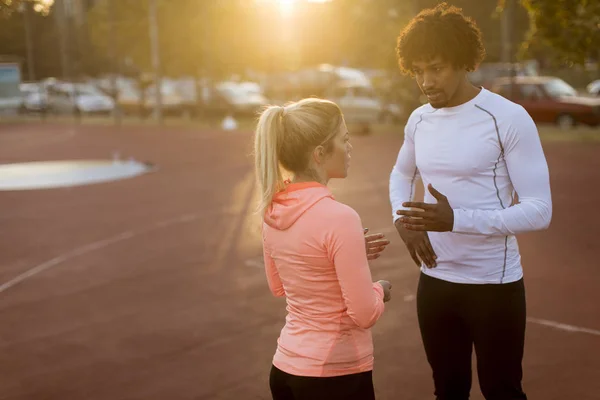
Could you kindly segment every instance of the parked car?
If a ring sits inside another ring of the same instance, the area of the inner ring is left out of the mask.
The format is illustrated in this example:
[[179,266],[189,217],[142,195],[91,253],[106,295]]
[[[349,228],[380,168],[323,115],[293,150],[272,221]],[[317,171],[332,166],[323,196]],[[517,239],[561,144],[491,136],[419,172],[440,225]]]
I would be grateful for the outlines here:
[[173,89],[181,99],[181,108],[180,115],[187,118],[197,117],[200,110],[199,100],[201,100],[200,95],[200,89],[196,78],[189,76],[187,77],[182,77],[175,79],[167,78],[162,82],[167,81],[169,85],[173,87]]
[[506,63],[498,62],[496,63],[482,63],[476,70],[468,73],[470,82],[477,86],[482,86],[488,89],[493,86],[495,80],[502,78],[508,78],[512,76],[539,76],[536,62],[514,63]]
[[[185,111],[185,103],[184,99],[178,91],[175,85],[174,86],[170,80],[163,80],[161,84],[161,105],[163,114],[168,115],[181,116]],[[155,107],[156,101],[156,85],[152,84],[145,90],[144,105],[145,111],[148,113],[152,113]]]
[[[374,88],[369,85],[365,85],[361,82],[353,81],[348,81],[344,82],[338,82],[333,88],[329,90],[326,97],[339,105],[343,112],[347,123],[369,126],[379,122],[385,117],[386,110],[384,110],[382,103],[376,94]],[[392,107],[388,111],[392,113]]]
[[34,83],[20,83],[20,89],[23,96],[22,111],[25,112],[42,112],[47,109],[48,101],[46,88],[42,84]]
[[249,82],[241,83],[229,81],[221,82],[216,85],[216,97],[220,99],[218,101],[227,108],[228,112],[234,115],[243,115],[250,116],[254,115],[267,105],[268,101],[262,93],[259,86],[249,84]]
[[588,93],[594,96],[600,96],[600,79],[599,79],[597,80],[596,80],[587,85],[586,90],[587,88]]
[[123,85],[118,88],[117,98],[117,102],[120,112],[126,115],[139,115],[144,113],[144,104],[141,103],[141,92],[135,84],[129,85]]
[[508,78],[500,78],[495,81],[492,87],[493,91],[523,106],[537,123],[555,123],[565,130],[577,124],[582,124],[593,126],[600,124],[600,98],[580,95],[571,85],[559,78],[547,76],[536,77],[532,76],[525,76],[512,79]]
[[401,120],[403,109],[400,105],[392,103],[386,105],[368,77],[362,70],[325,64],[316,67],[270,76],[266,85],[267,97],[276,104],[283,104],[289,101],[295,101],[309,97],[316,97],[328,99],[337,103],[343,111],[345,119],[351,131],[367,135],[371,130],[371,126],[383,121],[388,122]]
[[57,113],[76,113],[93,114],[91,113],[106,114],[111,113],[114,109],[114,101],[94,85],[82,83],[56,82],[47,86],[48,100],[48,110]]

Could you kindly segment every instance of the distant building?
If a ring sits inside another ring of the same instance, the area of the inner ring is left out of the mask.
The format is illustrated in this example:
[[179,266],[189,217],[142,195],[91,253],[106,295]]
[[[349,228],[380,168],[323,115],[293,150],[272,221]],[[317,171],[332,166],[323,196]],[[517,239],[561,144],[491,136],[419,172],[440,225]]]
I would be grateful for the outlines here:
[[7,61],[15,58],[11,57],[0,57],[0,115],[5,114],[12,114],[17,113],[21,106],[23,101],[23,98],[20,90],[21,76],[20,63],[17,61]]

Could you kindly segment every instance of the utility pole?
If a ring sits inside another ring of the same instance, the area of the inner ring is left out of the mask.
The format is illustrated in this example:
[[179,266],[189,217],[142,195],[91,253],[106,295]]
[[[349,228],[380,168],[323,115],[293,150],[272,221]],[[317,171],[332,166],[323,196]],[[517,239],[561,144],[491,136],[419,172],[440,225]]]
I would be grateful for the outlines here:
[[162,112],[162,92],[161,67],[160,58],[159,35],[157,19],[157,0],[149,0],[149,18],[152,61],[154,72],[155,101],[154,110],[155,117],[159,125],[163,123]]
[[511,31],[513,27],[512,4],[512,0],[504,0],[504,7],[502,12],[501,21],[501,30],[502,50],[502,54],[501,58],[504,63],[512,63],[512,38]]
[[109,57],[111,61],[112,68],[111,69],[111,92],[114,103],[114,108],[113,112],[116,125],[120,126],[121,122],[121,110],[118,102],[119,94],[117,84],[117,76],[119,72],[119,63],[117,59],[116,52],[117,41],[116,40],[115,11],[114,4],[115,0],[107,0],[109,25],[109,41],[108,45],[109,49]]
[[27,2],[22,4],[23,8],[24,21],[25,33],[26,46],[27,56],[28,76],[28,80],[32,82],[35,81],[34,57],[32,36],[31,31],[31,5]]
[[67,80],[69,75],[68,66],[69,63],[68,58],[68,51],[67,47],[66,38],[65,28],[66,24],[65,11],[64,0],[56,0],[56,1],[53,7],[55,15],[55,22],[57,26],[59,35],[59,49],[61,65],[62,79]]
[[61,51],[61,57],[63,64],[63,80],[72,84],[72,92],[70,93],[72,104],[72,115],[77,123],[81,123],[81,114],[78,105],[78,90],[77,83],[78,68],[75,64],[79,62],[78,45],[77,35],[74,31],[73,21],[74,17],[73,0],[60,0],[55,3],[54,7],[57,7],[57,20],[59,31]]
[[512,31],[514,28],[514,10],[513,6],[514,0],[504,0],[504,6],[501,18],[501,28],[502,50],[501,58],[503,63],[507,63],[509,67],[510,86],[509,91],[512,97],[515,89],[514,84],[514,78],[516,74],[514,63],[512,40]]

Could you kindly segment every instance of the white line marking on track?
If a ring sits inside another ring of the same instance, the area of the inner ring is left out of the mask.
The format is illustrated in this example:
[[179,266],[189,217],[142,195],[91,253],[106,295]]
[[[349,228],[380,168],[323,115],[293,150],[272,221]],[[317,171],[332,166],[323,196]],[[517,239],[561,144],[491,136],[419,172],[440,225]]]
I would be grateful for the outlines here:
[[405,302],[410,302],[415,300],[415,295],[411,294],[407,294],[409,295],[405,295],[403,298]]
[[258,258],[248,259],[245,261],[245,265],[251,267],[259,268],[263,268],[264,266],[264,262],[262,258],[262,257]]
[[558,322],[542,319],[534,318],[527,318],[528,322],[546,326],[554,328],[560,330],[569,332],[584,333],[593,335],[600,336],[600,331],[592,329],[570,325]]
[[[570,325],[554,321],[530,317],[526,319],[528,322],[549,327],[568,332],[583,333],[600,336],[600,331],[592,329]],[[264,268],[264,263],[262,257],[246,259],[244,262],[246,266],[258,268]],[[403,296],[403,301],[408,303],[416,300],[416,296],[414,294],[410,293]],[[404,260],[399,258],[392,258],[390,264],[399,264]],[[378,262],[380,265],[383,260],[379,260]]]
[[[554,321],[529,317],[527,319],[528,322],[545,326],[564,331],[568,332],[581,333],[592,334],[590,335],[600,336],[600,331],[592,329],[570,325]],[[405,302],[410,302],[416,299],[415,295],[411,294],[407,294],[403,298]]]
[[38,265],[32,268],[12,279],[0,285],[0,293],[5,291],[31,277],[71,259],[108,247],[113,244],[127,240],[137,236],[177,224],[190,222],[217,214],[226,214],[231,213],[231,210],[225,210],[206,214],[185,214],[178,217],[158,222],[141,229],[133,231],[126,231],[111,237],[81,246]]
[[25,280],[44,271],[72,258],[100,249],[121,241],[128,239],[136,235],[133,232],[127,231],[110,238],[88,244],[47,261],[34,267],[12,279],[6,282],[0,286],[0,293]]
[[[570,325],[554,321],[530,317],[526,319],[528,322],[549,327],[568,332],[584,333],[593,335],[600,336],[600,331],[592,329]],[[386,234],[395,233],[396,229],[392,225],[387,227],[378,229],[370,229],[370,233],[382,233]],[[395,258],[387,260],[383,259],[378,261],[379,265],[383,261],[385,265],[399,264],[403,261],[399,258]],[[404,296],[404,301],[409,302],[415,299],[414,295],[410,294]]]

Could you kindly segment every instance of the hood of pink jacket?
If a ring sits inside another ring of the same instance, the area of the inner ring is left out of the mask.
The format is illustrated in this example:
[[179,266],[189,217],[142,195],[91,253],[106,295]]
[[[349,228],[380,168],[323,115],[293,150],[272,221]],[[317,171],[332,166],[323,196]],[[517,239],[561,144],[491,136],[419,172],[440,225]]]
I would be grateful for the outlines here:
[[277,193],[274,197],[270,207],[266,211],[264,218],[265,223],[271,227],[280,230],[285,230],[292,226],[305,212],[322,199],[327,198],[333,198],[331,191],[325,186],[316,182],[302,182],[300,183],[292,183],[287,185],[284,191]]

